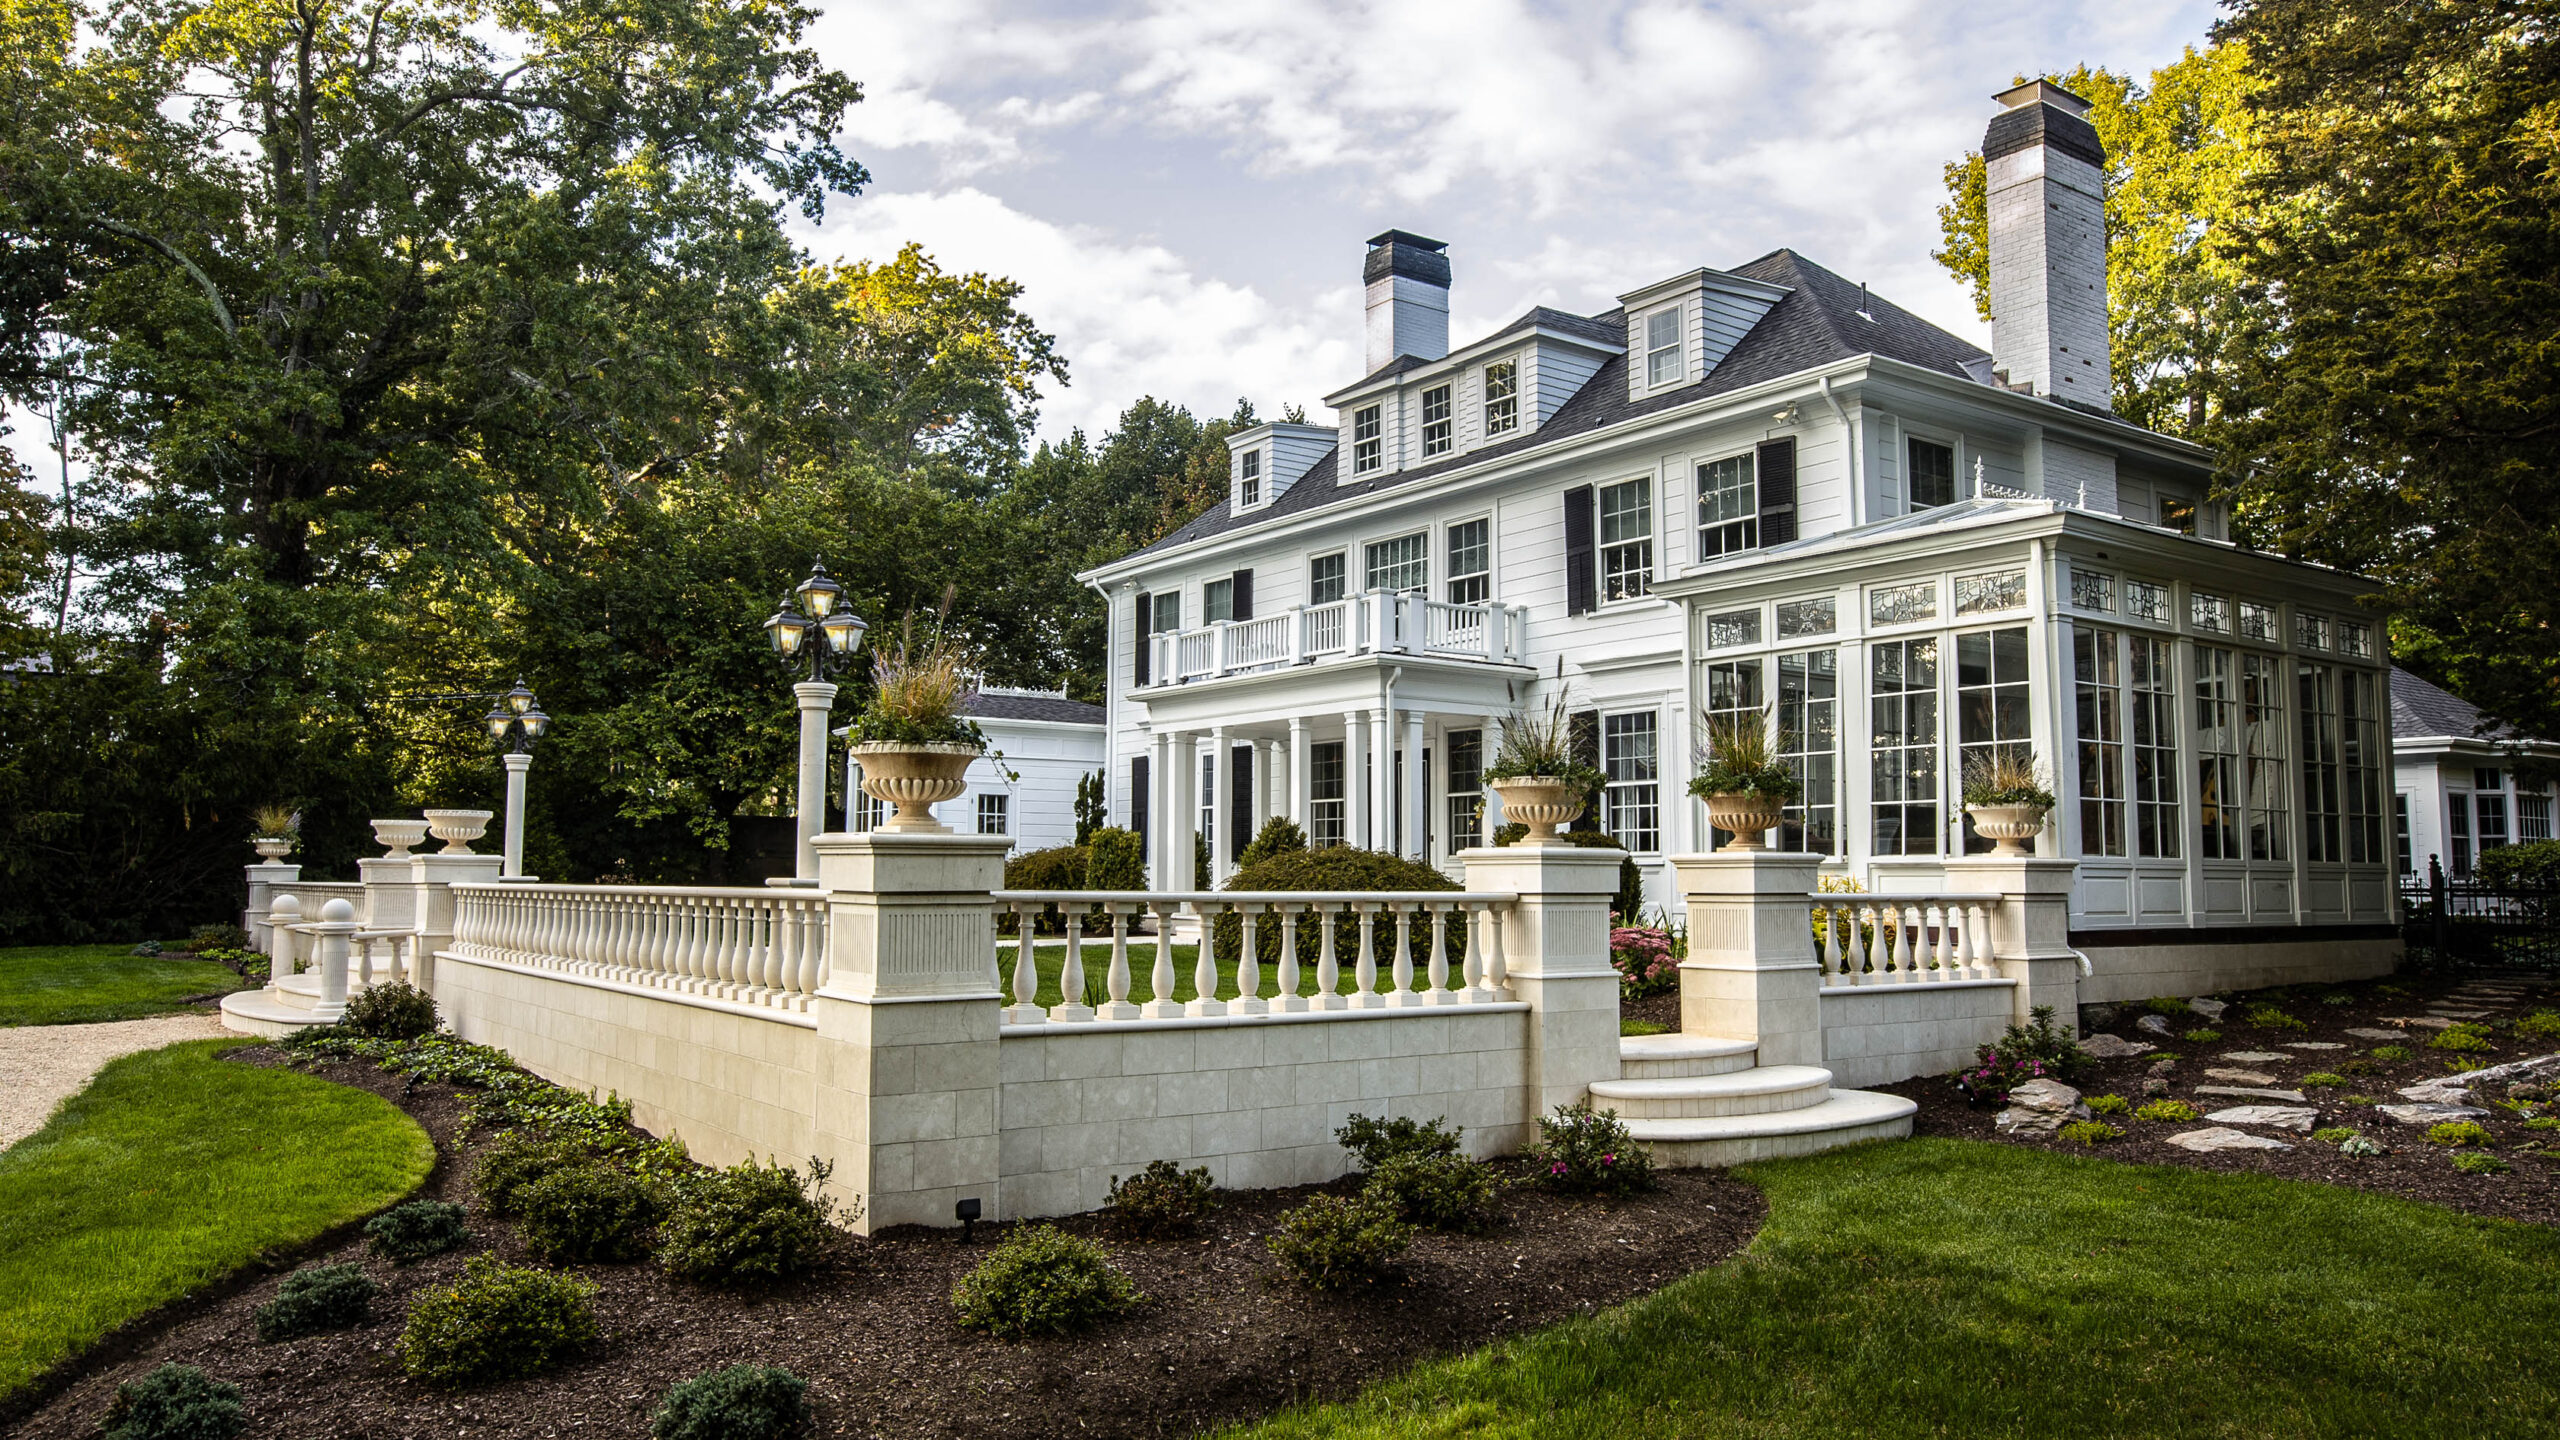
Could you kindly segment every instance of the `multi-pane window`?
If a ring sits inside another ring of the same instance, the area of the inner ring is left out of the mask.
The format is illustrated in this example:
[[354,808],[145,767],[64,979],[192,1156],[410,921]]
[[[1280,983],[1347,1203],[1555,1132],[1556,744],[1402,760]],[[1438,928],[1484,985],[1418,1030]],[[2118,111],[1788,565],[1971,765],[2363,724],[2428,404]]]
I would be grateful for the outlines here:
[[1155,593],[1151,598],[1152,619],[1149,633],[1164,633],[1178,631],[1181,627],[1181,594],[1177,591]]
[[[1758,727],[1766,724],[1764,676],[1760,659],[1711,662],[1704,666],[1705,690],[1705,733],[1709,738],[1727,729],[1737,727]],[[1711,844],[1721,844],[1730,837],[1729,832],[1711,828]]]
[[2228,603],[2223,597],[2195,591],[2190,598],[2191,624],[2195,630],[2217,634],[2228,633],[2230,629]]
[[2304,649],[2323,650],[2329,648],[2330,627],[2326,617],[2300,612],[2296,612],[2296,644]]
[[1428,533],[1416,533],[1367,545],[1364,552],[1365,590],[1407,591],[1428,590]]
[[2284,698],[2286,687],[2283,665],[2276,657],[2242,653],[2238,659],[2250,860],[2281,861],[2288,858],[2283,840],[2288,832],[2285,765]]
[[1829,648],[1775,656],[1778,759],[1796,775],[1804,788],[1800,798],[1786,807],[1781,836],[1783,848],[1798,853],[1838,854],[1838,654]]
[[1233,579],[1219,579],[1203,583],[1202,624],[1211,625],[1233,620]]
[[1696,467],[1700,559],[1756,548],[1758,541],[1755,454],[1748,453],[1707,462]]
[[1958,576],[1953,583],[1955,614],[1959,616],[1996,613],[2024,607],[2026,601],[2025,574],[2022,569],[1983,574]]
[[2520,793],[2516,797],[2518,826],[2517,837],[2520,844],[2553,839],[2551,797],[2546,793]]
[[983,835],[1001,835],[1009,833],[1009,796],[1001,793],[982,793],[975,798],[976,833]]
[[2470,796],[2463,792],[2450,792],[2447,797],[2448,838],[2451,855],[2451,872],[2456,876],[2469,876],[2472,868],[2472,842],[2470,826]]
[[2404,793],[2396,793],[2393,799],[2393,818],[2394,846],[2398,874],[2409,875],[2414,873],[2414,849],[2409,812],[2409,797]]
[[2273,606],[2243,600],[2238,606],[2238,632],[2242,638],[2272,644],[2279,643],[2277,613]]
[[1658,720],[1652,711],[1604,716],[1602,720],[1603,796],[1603,829],[1632,852],[1650,853],[1660,851],[1660,793],[1658,779]]
[[1762,640],[1761,611],[1755,608],[1725,612],[1709,613],[1705,622],[1707,648],[1711,650],[1728,649],[1757,644]]
[[1506,360],[1489,364],[1484,371],[1484,432],[1489,437],[1510,432],[1518,425],[1518,362]]
[[1924,855],[1938,853],[1939,777],[1938,642],[1934,637],[1872,643],[1870,649],[1872,732],[1872,826],[1874,853],[1881,855]]
[[1315,849],[1346,845],[1347,780],[1346,771],[1346,741],[1312,743],[1309,754],[1310,843]]
[[1346,573],[1346,557],[1338,552],[1312,557],[1309,563],[1308,605],[1328,605],[1345,598]]
[[1489,570],[1490,566],[1489,519],[1478,519],[1453,525],[1447,529],[1447,599],[1451,604],[1479,604],[1489,599]]
[[1836,599],[1828,596],[1798,601],[1780,602],[1776,607],[1776,633],[1782,639],[1804,636],[1833,634],[1836,628]]
[[2180,497],[2164,496],[2159,499],[2159,523],[2162,528],[2193,536],[2197,531],[2196,506],[2192,500]]
[[2239,788],[2239,759],[2242,747],[2237,690],[2236,657],[2231,651],[2199,645],[2195,650],[2196,739],[2200,805],[2200,854],[2207,859],[2243,859],[2240,837],[2246,805]]
[[2076,693],[2081,850],[2084,855],[2117,857],[2128,853],[2122,702],[2118,633],[2106,630],[2078,629],[2073,634]]
[[1355,410],[1353,417],[1353,474],[1365,474],[1379,469],[1383,462],[1383,439],[1382,408],[1375,404]]
[[2102,614],[2111,613],[2115,610],[2113,577],[2102,572],[2092,572],[2074,568],[2071,573],[2071,592],[2073,605],[2081,610]]
[[2474,770],[2473,784],[2475,789],[2484,790],[2502,790],[2504,786],[2503,771],[2498,767],[2479,767]]
[[1215,795],[1217,787],[1220,756],[1204,746],[1199,758],[1198,809],[1198,835],[1211,840],[1213,851],[1216,843],[1213,837],[1217,834]]
[[2339,650],[2341,654],[2356,658],[2371,658],[2372,652],[2371,630],[2369,625],[2361,622],[2340,621],[2337,628]]
[[1645,343],[1648,386],[1657,387],[1678,382],[1683,378],[1682,328],[1680,307],[1674,305],[1651,312],[1645,319]]
[[2124,597],[2125,613],[2127,618],[2165,624],[2170,618],[2168,588],[2163,584],[2128,579],[2124,583]]
[[1483,731],[1478,729],[1448,731],[1444,741],[1447,757],[1447,830],[1450,853],[1481,844]]
[[2475,794],[2478,851],[2484,854],[2490,850],[2503,847],[2509,843],[2506,798],[2503,793],[2484,793]]
[[2316,863],[2334,863],[2346,860],[2343,760],[2339,720],[2337,671],[2326,665],[2301,664],[2297,666],[2297,714],[2300,732],[2301,801],[2304,859]]
[[2348,859],[2354,863],[2378,863],[2382,860],[2381,799],[2386,772],[2381,729],[2384,713],[2380,678],[2370,671],[2341,671],[2340,701],[2343,762],[2346,794]]
[[2139,634],[2128,636],[2129,703],[2133,770],[2134,837],[2138,855],[2147,858],[2176,858],[2179,854],[2179,767],[2176,736],[2176,698],[2172,642]]
[[1604,601],[1640,598],[1648,593],[1653,565],[1653,537],[1649,478],[1640,478],[1602,487],[1598,493],[1602,595]]
[[1239,458],[1239,505],[1247,507],[1259,505],[1261,497],[1261,480],[1262,452],[1258,449],[1242,451]]
[[[2027,630],[2014,628],[1956,636],[1959,778],[1968,765],[1981,763],[2002,752],[2022,759],[2032,753]],[[1965,824],[1968,853],[1988,852],[1993,843],[1974,834],[1969,817]]]
[[1453,446],[1453,422],[1452,387],[1444,384],[1424,390],[1421,397],[1422,419],[1422,453],[1426,458],[1446,454]]
[[851,827],[855,832],[866,833],[876,829],[886,822],[887,808],[882,801],[864,791],[857,794]]
[[1911,436],[1907,445],[1910,473],[1910,506],[1915,509],[1949,505],[1955,498],[1955,454],[1951,446]]
[[1907,624],[1936,618],[1938,591],[1934,580],[1907,584],[1874,586],[1869,593],[1870,622],[1877,625]]

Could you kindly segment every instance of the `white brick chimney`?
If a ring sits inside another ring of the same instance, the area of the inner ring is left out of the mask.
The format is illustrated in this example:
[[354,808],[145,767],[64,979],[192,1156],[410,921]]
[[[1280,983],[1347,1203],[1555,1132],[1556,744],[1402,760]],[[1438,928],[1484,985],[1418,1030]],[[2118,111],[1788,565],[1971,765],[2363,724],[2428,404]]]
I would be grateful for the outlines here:
[[1985,140],[1994,365],[2013,386],[2098,409],[2112,410],[2107,314],[2106,240],[2103,210],[2103,148],[2087,118],[2088,102],[2046,81],[2036,79],[1996,95],[2004,109],[1990,121]]
[[1445,243],[1393,229],[1370,238],[1363,268],[1366,298],[1366,373],[1373,373],[1401,354],[1434,361],[1448,352],[1448,301],[1451,273]]

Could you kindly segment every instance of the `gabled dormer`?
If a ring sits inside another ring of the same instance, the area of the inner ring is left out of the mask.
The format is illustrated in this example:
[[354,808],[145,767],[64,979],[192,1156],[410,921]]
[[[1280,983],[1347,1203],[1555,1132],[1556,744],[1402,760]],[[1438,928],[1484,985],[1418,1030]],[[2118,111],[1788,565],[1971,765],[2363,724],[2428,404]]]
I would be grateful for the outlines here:
[[1538,431],[1618,349],[1616,327],[1541,307],[1486,337],[1433,361],[1404,355],[1362,381],[1326,397],[1338,414],[1341,454],[1336,467],[1337,484],[1368,484],[1381,476],[1461,458],[1476,450],[1511,443]]
[[1267,508],[1309,471],[1336,444],[1336,431],[1330,427],[1282,421],[1268,423],[1232,433],[1226,438],[1230,453],[1230,512],[1243,515]]
[[1629,399],[1640,400],[1696,384],[1707,377],[1789,289],[1785,287],[1703,267],[1620,296],[1625,315]]

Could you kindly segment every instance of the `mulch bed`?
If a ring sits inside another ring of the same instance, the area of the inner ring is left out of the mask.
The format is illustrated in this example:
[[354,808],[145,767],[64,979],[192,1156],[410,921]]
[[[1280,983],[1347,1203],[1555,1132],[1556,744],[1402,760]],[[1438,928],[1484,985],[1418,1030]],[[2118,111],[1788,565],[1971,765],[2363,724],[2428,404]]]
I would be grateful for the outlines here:
[[[825,1273],[747,1295],[676,1283],[646,1263],[574,1267],[598,1285],[603,1342],[575,1364],[531,1380],[450,1392],[405,1379],[391,1355],[412,1295],[458,1276],[464,1257],[486,1252],[527,1262],[511,1223],[472,1211],[472,1244],[405,1269],[366,1257],[359,1234],[334,1236],[263,1274],[235,1278],[145,1319],[38,1388],[42,1403],[0,1409],[26,1440],[91,1438],[118,1385],[168,1361],[192,1364],[242,1388],[252,1434],[298,1440],[643,1435],[660,1396],[673,1383],[738,1362],[780,1364],[808,1381],[819,1435],[904,1437],[1175,1436],[1262,1415],[1299,1400],[1340,1398],[1406,1367],[1644,1294],[1740,1251],[1766,1215],[1762,1193],[1720,1171],[1666,1172],[1656,1192],[1619,1201],[1559,1197],[1522,1186],[1503,1190],[1491,1228],[1475,1236],[1419,1235],[1392,1283],[1345,1297],[1312,1292],[1278,1269],[1262,1243],[1280,1212],[1331,1186],[1231,1193],[1198,1237],[1175,1241],[1123,1241],[1096,1215],[1058,1220],[1062,1228],[1102,1240],[1151,1301],[1139,1313],[1079,1337],[1002,1343],[956,1326],[947,1296],[1005,1227],[985,1225],[965,1248],[954,1232],[908,1227],[842,1243]],[[361,1259],[384,1288],[365,1327],[268,1346],[256,1342],[253,1315],[287,1267]],[[445,1085],[415,1085],[360,1064],[333,1064],[318,1073],[393,1098],[436,1137],[441,1162],[420,1194],[469,1202],[466,1161],[454,1142],[460,1107]]]
[[[2122,1115],[2098,1116],[2126,1132],[2125,1138],[2093,1147],[1995,1130],[1996,1107],[1974,1107],[1943,1077],[1925,1077],[1873,1088],[1918,1101],[1913,1133],[2059,1148],[2121,1161],[2262,1174],[2345,1186],[2443,1205],[2465,1213],[2560,1225],[2560,1131],[2527,1129],[2522,1116],[2491,1104],[2482,1123],[2496,1138],[2493,1153],[2513,1166],[2509,1174],[2474,1175],[2453,1169],[2453,1152],[2425,1141],[2426,1126],[2399,1125],[2350,1094],[2384,1105],[2405,1103],[2397,1090],[2462,1069],[2483,1068],[2560,1050],[2560,1040],[2520,1040],[2506,1033],[2506,1025],[2532,1009],[2560,1008],[2560,976],[2475,972],[2403,975],[2375,984],[2297,987],[2278,1002],[2285,1012],[2307,1024],[2305,1032],[2251,1028],[2241,1017],[2256,994],[2218,996],[2232,1003],[2218,1022],[2196,1015],[2164,1017],[2177,1035],[2138,1029],[2142,1006],[2117,1007],[2088,1029],[2159,1046],[2154,1053],[2099,1063],[2077,1086],[2085,1096],[2112,1094],[2143,1104],[2145,1078],[2163,1053],[2180,1056],[2166,1076],[2168,1096],[2190,1102],[2202,1116],[2233,1107],[2293,1102],[2195,1094],[2195,1086],[2236,1083],[2204,1075],[2206,1067],[2248,1070],[2275,1077],[2276,1088],[2295,1089],[2303,1076],[2362,1060],[2371,1073],[2350,1074],[2351,1088],[2303,1091],[2321,1127],[2351,1127],[2389,1148],[2385,1156],[2349,1157],[2301,1132],[2245,1124],[2228,1127],[2284,1141],[2291,1149],[2197,1152],[2166,1143],[2167,1137],[2210,1127],[2219,1121],[2149,1122]],[[2420,1018],[2436,1007],[2491,1010],[2483,1019],[2497,1027],[2493,1054],[2457,1054],[2426,1048],[2433,1029],[2385,1023],[2387,1018]],[[2493,1006],[2475,990],[2457,999],[2454,992],[2478,984],[2519,989],[2522,999]],[[2373,1059],[2371,1050],[2395,1042],[2413,1051],[2406,1061]],[[2282,1062],[2238,1062],[2223,1058],[2229,1052],[2283,1053]],[[2408,1038],[2396,1042],[2345,1033],[2352,1028],[2405,1031]],[[2201,1045],[2178,1038],[2196,1027],[2217,1029],[2223,1038]],[[2342,992],[2352,997],[2345,1005],[2319,1004],[2318,994]],[[2289,1042],[2339,1043],[2344,1049],[2288,1049]]]

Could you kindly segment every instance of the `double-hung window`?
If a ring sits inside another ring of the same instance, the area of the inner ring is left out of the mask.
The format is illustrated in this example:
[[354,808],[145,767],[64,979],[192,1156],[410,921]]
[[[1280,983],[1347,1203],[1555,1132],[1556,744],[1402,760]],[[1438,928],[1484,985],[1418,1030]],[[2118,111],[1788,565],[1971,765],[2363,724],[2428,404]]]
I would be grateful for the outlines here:
[[1602,601],[1640,598],[1648,593],[1653,565],[1653,536],[1649,478],[1639,478],[1599,488],[1598,497],[1602,588]]
[[1251,507],[1260,504],[1262,483],[1262,452],[1258,449],[1242,451],[1239,458],[1238,502],[1241,507]]
[[1203,583],[1202,621],[1205,626],[1233,620],[1233,579],[1219,579]]
[[1603,716],[1602,723],[1604,829],[1629,850],[1640,854],[1660,851],[1660,799],[1658,779],[1658,718],[1652,711]]
[[1355,475],[1371,473],[1381,468],[1383,461],[1383,437],[1382,406],[1370,405],[1356,410],[1353,415],[1353,471]]
[[1481,844],[1483,732],[1480,728],[1448,731],[1444,742],[1447,753],[1447,781],[1446,785],[1448,845],[1451,853]]
[[1346,574],[1346,556],[1337,552],[1310,558],[1309,566],[1308,605],[1313,606],[1331,604],[1345,598]]
[[2244,806],[2238,783],[2241,742],[2235,681],[2236,656],[2229,650],[2206,646],[2195,647],[2196,748],[2199,777],[2201,855],[2208,859],[2243,859],[2239,840]]
[[2470,823],[2470,794],[2457,791],[2447,794],[2448,835],[2453,875],[2460,877],[2471,875],[2472,867],[2472,843]]
[[1516,430],[1518,423],[1518,363],[1507,360],[1489,364],[1484,371],[1483,429],[1487,438]]
[[2507,845],[2509,840],[2506,797],[2503,792],[2495,793],[2482,792],[2475,795],[2478,849],[2481,854]]
[[1370,544],[1365,547],[1365,589],[1401,592],[1428,590],[1427,531]]
[[2197,512],[2195,502],[2181,497],[2164,496],[2158,501],[2159,527],[2192,536],[2197,533]]
[[1318,850],[1347,844],[1346,820],[1347,804],[1346,741],[1315,742],[1311,747],[1308,779],[1310,800],[1310,845]]
[[2339,693],[2348,829],[2348,859],[2353,863],[2381,863],[2383,856],[2381,802],[2385,773],[2381,747],[2382,706],[2380,677],[2370,671],[2342,669]]
[[1422,453],[1426,458],[1447,454],[1453,447],[1452,387],[1445,384],[1424,390],[1421,397],[1422,419]]
[[2122,694],[2119,671],[2120,637],[2116,631],[2078,627],[2073,633],[2082,855],[2113,857],[2127,855],[2126,797],[2124,783]]
[[1758,545],[1758,501],[1754,453],[1747,452],[1698,465],[1696,472],[1698,498],[1699,556],[1703,559],[1754,548]]
[[1009,796],[1001,793],[982,793],[975,798],[976,833],[983,835],[1003,835],[1009,833]]
[[1951,446],[1911,436],[1907,445],[1910,473],[1910,506],[1913,510],[1952,504],[1955,498],[1955,454]]
[[1179,631],[1181,627],[1181,596],[1178,590],[1158,593],[1151,597],[1153,614],[1150,633],[1165,633]]
[[2300,663],[2296,666],[2304,859],[2318,864],[2345,861],[2345,814],[2337,670],[2327,665]]
[[2136,854],[2146,858],[2177,858],[2179,854],[2179,768],[2176,734],[2176,701],[2172,641],[2136,634],[2128,637]]
[[1448,526],[1447,534],[1447,601],[1452,604],[1480,604],[1489,599],[1490,519],[1477,519]]
[[2517,798],[2518,838],[2523,844],[2553,839],[2552,800],[2547,793],[2518,793]]
[[1644,320],[1647,381],[1648,387],[1659,387],[1676,383],[1684,378],[1681,308],[1675,304],[1649,313]]

